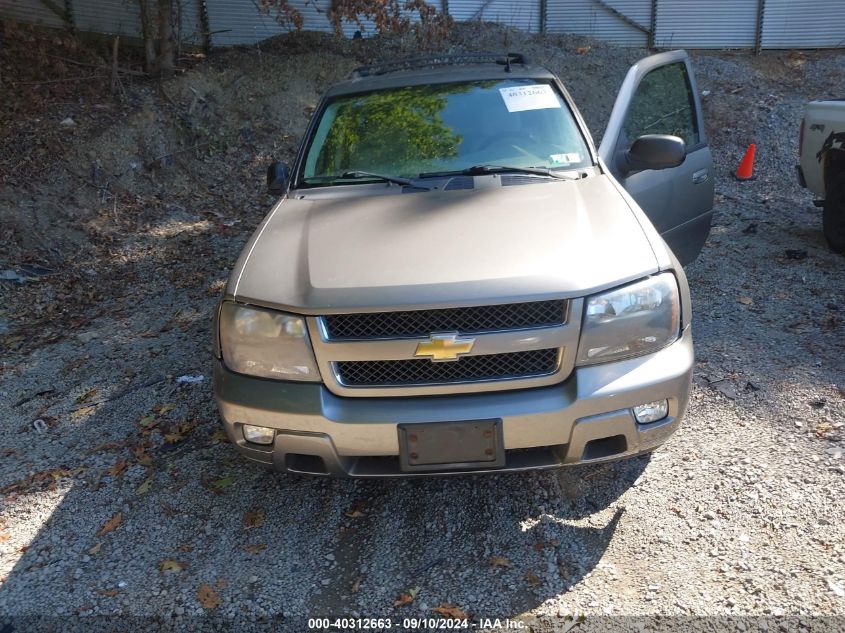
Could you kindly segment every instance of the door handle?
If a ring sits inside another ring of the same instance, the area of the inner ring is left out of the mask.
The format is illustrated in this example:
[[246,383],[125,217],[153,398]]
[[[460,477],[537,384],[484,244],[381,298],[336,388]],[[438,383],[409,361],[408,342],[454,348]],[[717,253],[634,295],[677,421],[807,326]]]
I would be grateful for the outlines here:
[[701,184],[705,182],[709,179],[709,171],[706,167],[693,173],[692,178],[693,184]]

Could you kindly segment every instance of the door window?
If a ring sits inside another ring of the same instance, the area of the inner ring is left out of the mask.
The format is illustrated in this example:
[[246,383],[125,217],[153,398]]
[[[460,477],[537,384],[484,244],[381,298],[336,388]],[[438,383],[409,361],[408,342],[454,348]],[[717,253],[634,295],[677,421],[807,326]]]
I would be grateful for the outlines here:
[[687,74],[686,66],[682,61],[657,67],[642,78],[631,101],[623,127],[629,145],[637,138],[646,134],[665,134],[677,136],[684,141],[688,150],[699,143],[700,139],[694,101]]

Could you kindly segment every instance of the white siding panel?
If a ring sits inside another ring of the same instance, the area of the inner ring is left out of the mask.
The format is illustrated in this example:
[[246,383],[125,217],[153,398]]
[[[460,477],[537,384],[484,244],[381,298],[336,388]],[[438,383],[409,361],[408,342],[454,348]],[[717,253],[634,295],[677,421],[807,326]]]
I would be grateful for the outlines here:
[[39,0],[0,0],[0,18],[11,19],[21,22],[26,23],[36,24],[48,27],[62,27],[64,24],[61,18],[48,8]]
[[[546,30],[551,33],[570,33],[589,36],[626,46],[646,47],[648,40],[647,33],[637,28],[593,0],[548,0]],[[645,29],[651,29],[651,0],[606,0],[603,2]]]
[[762,47],[767,48],[821,48],[845,46],[845,0],[766,0],[762,34]]
[[750,48],[755,46],[758,8],[758,0],[709,0],[705,2],[698,0],[658,0],[655,46],[662,48]]

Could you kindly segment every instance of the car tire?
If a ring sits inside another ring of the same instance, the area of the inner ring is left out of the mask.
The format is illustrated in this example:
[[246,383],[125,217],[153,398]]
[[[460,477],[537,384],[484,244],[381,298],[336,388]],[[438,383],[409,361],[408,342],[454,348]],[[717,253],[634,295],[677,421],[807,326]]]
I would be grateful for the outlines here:
[[[845,255],[845,169],[836,169],[829,173],[823,210],[823,233],[832,251]],[[839,160],[840,166],[845,167],[845,160]]]

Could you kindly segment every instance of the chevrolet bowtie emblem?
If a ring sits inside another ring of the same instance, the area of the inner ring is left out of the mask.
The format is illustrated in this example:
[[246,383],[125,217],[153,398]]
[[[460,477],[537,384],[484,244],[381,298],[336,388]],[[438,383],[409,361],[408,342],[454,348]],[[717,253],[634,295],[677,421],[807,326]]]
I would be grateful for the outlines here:
[[458,360],[460,356],[469,354],[473,347],[476,339],[464,338],[458,338],[458,333],[445,333],[443,334],[430,334],[430,341],[420,342],[417,347],[414,356],[417,357],[429,357],[433,362],[446,361],[454,361]]

